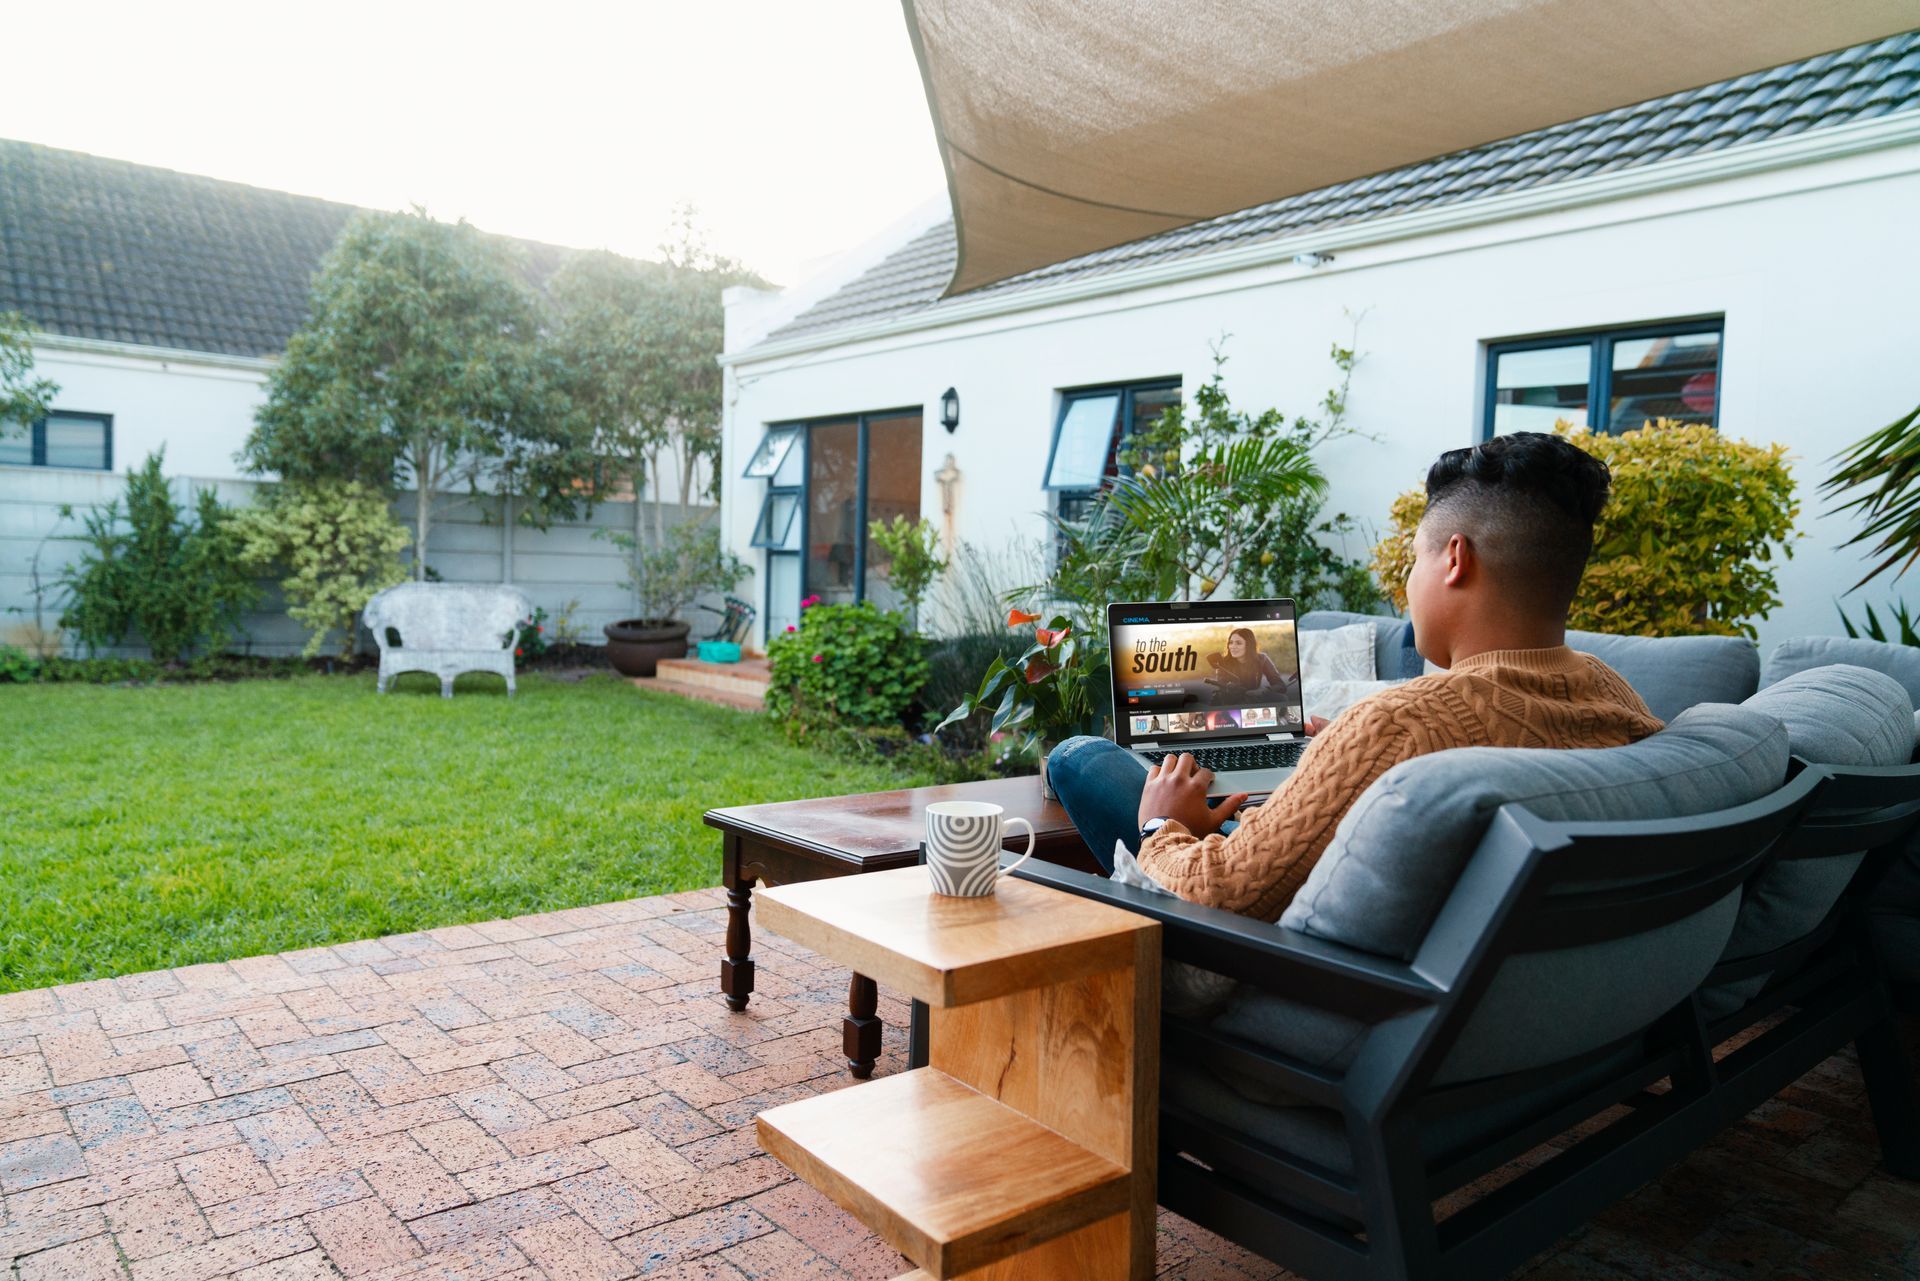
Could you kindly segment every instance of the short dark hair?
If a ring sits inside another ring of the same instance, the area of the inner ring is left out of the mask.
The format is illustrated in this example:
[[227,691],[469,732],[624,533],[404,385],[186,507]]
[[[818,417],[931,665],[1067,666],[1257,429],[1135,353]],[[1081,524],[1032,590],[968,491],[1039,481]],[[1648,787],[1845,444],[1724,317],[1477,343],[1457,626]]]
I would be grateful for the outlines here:
[[1493,438],[1477,446],[1444,452],[1429,470],[1426,482],[1427,504],[1422,526],[1430,538],[1464,534],[1479,556],[1538,607],[1564,612],[1573,600],[1593,545],[1593,526],[1609,496],[1611,477],[1607,465],[1558,436],[1535,432],[1519,432]]

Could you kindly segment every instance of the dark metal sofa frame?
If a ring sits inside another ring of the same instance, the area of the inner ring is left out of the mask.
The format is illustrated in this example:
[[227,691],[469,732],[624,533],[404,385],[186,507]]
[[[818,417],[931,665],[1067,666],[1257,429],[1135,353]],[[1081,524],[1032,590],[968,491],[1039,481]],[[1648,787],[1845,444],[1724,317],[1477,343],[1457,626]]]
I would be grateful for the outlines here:
[[[1691,915],[1744,885],[1777,857],[1821,857],[1889,844],[1920,823],[1920,767],[1846,772],[1804,766],[1774,795],[1734,809],[1678,820],[1597,824],[1551,824],[1514,805],[1500,809],[1410,964],[1054,866],[1029,863],[1015,875],[1136,910],[1164,923],[1164,955],[1368,1024],[1358,1057],[1344,1072],[1320,1069],[1196,1022],[1165,1017],[1162,1056],[1226,1067],[1341,1114],[1352,1150],[1352,1175],[1329,1169],[1189,1111],[1162,1093],[1158,1200],[1174,1211],[1314,1281],[1502,1277],[1665,1169],[1850,1041],[1858,1045],[1889,1168],[1920,1177],[1911,1080],[1891,1031],[1888,999],[1850,893],[1812,939],[1715,971],[1708,983],[1761,972],[1792,973],[1710,1031],[1695,995],[1625,1041],[1537,1070],[1437,1088],[1429,1084],[1507,957],[1626,938]],[[1437,1163],[1422,1153],[1421,1124],[1447,1112],[1472,1111],[1629,1053],[1597,1087]],[[1621,1103],[1631,1111],[1436,1223],[1432,1202]],[[1795,1012],[1716,1063],[1716,1044],[1791,1006]],[[1806,817],[1829,787],[1834,799]]]

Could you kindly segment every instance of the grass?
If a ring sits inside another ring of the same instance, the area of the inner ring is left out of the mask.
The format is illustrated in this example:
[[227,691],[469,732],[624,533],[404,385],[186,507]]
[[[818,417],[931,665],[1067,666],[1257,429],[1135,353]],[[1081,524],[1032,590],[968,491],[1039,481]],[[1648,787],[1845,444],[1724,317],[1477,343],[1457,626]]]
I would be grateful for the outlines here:
[[369,675],[173,686],[0,685],[0,910],[0,992],[714,885],[719,881],[720,837],[699,820],[708,807],[874,790],[917,782],[880,762],[849,761],[791,745],[763,718],[638,690],[611,676],[568,683],[527,675],[510,701],[497,678],[463,677],[450,703],[428,677],[405,677],[382,699]]

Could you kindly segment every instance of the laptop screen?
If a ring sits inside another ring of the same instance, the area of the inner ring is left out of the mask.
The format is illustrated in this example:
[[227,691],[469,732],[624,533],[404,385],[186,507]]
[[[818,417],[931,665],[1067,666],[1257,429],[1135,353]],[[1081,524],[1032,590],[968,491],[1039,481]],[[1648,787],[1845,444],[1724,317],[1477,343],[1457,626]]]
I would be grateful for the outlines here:
[[1116,740],[1125,746],[1145,739],[1170,745],[1304,730],[1293,600],[1261,600],[1186,604],[1109,605]]

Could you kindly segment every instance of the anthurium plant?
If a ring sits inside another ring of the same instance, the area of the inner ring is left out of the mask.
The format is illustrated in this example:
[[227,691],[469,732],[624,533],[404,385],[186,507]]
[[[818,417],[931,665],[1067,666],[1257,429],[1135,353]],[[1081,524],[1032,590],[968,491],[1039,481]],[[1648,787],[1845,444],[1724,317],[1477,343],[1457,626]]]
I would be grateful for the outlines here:
[[987,669],[978,688],[936,726],[935,733],[985,710],[991,713],[990,735],[1012,737],[1016,756],[1037,758],[1045,747],[1078,734],[1102,733],[1110,699],[1109,677],[1110,657],[1104,638],[1078,633],[1064,614],[1042,623],[1041,616],[1014,608],[1008,614],[1009,628],[1033,626],[1034,643],[1010,663],[996,657]]

